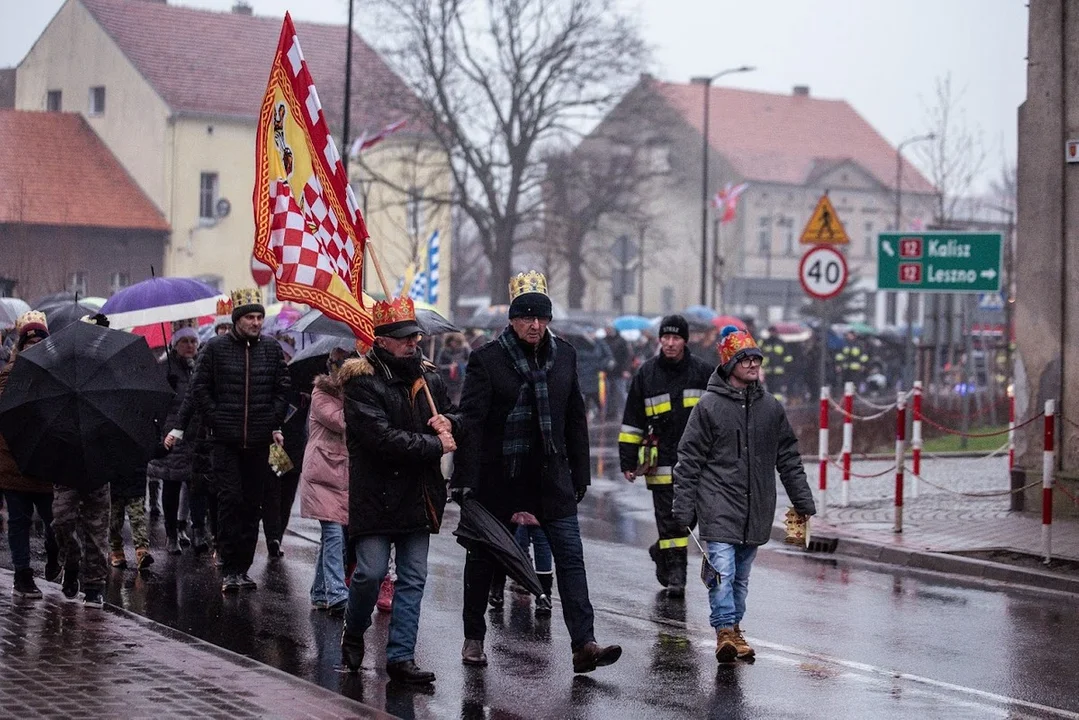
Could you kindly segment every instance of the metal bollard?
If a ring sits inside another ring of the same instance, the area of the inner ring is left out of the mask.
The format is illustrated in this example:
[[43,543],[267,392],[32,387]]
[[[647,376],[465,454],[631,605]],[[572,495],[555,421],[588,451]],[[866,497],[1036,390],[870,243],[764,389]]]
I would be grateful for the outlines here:
[[894,526],[893,531],[898,534],[903,532],[904,472],[905,438],[905,421],[906,413],[904,396],[901,391],[897,397],[896,449],[895,513]]
[[922,436],[922,381],[914,381],[913,386],[913,404],[912,437],[911,441],[912,453],[913,476],[911,486],[912,498],[917,498],[919,494],[919,477],[921,473],[921,454],[923,441]]
[[819,451],[819,507],[818,512],[823,515],[827,506],[827,473],[829,436],[828,419],[828,405],[830,397],[830,386],[822,386],[820,392],[820,410]]
[[849,489],[851,473],[851,458],[853,443],[853,412],[854,382],[846,382],[844,388],[844,394],[843,407],[845,412],[844,417],[842,453],[843,475],[841,489],[841,506],[846,508],[849,504]]
[[1045,404],[1043,457],[1043,469],[1042,528],[1042,534],[1044,554],[1044,563],[1049,564],[1051,560],[1051,543],[1053,492],[1055,465],[1055,447],[1054,443],[1055,419],[1055,400],[1047,400]]

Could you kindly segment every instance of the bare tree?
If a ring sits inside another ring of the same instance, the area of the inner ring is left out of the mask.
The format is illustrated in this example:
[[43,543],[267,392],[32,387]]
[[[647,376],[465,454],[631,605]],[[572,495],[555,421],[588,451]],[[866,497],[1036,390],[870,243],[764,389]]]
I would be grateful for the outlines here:
[[442,198],[444,202],[457,202],[477,230],[481,245],[491,265],[491,287],[504,287],[512,273],[513,252],[523,226],[537,217],[542,203],[540,188],[545,173],[538,157],[545,146],[564,142],[603,114],[637,78],[646,58],[646,47],[634,22],[618,8],[617,0],[373,0],[386,55],[419,99],[436,142],[449,157],[456,195]]
[[937,224],[946,225],[954,219],[958,205],[962,199],[971,195],[972,187],[983,168],[986,156],[983,145],[981,129],[976,126],[972,130],[967,123],[965,113],[961,107],[964,91],[953,91],[951,76],[947,74],[935,82],[934,104],[925,107],[926,130],[934,134],[934,140],[918,144],[918,152],[930,173],[930,178],[937,190]]

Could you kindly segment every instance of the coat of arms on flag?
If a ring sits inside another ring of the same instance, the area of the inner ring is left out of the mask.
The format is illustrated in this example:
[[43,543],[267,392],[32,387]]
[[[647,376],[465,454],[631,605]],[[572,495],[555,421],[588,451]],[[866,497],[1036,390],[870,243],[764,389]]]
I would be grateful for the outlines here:
[[318,94],[304,59],[291,18],[286,13],[259,118],[256,142],[254,204],[255,228],[254,257],[274,270],[278,299],[303,302],[349,325],[360,341],[373,342],[373,326],[370,311],[361,303],[363,255],[368,233],[355,196],[349,186],[341,160],[325,120]]

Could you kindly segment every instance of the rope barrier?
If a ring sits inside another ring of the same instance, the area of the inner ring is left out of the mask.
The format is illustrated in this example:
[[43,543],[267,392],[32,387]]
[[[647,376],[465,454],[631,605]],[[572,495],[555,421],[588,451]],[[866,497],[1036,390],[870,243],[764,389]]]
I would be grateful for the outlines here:
[[[850,471],[850,476],[862,479],[870,479],[880,477],[886,474],[893,472],[897,466],[893,464],[893,465],[880,473],[872,474],[861,474]],[[829,459],[829,462],[836,467],[842,470],[843,468],[841,465],[833,460]]]
[[1067,417],[1062,414],[1058,415],[1058,417],[1062,418],[1066,423],[1078,429],[1079,429],[1079,424]]
[[876,414],[867,416],[860,416],[853,413],[849,413],[840,405],[830,398],[828,398],[831,407],[845,417],[849,417],[858,421],[869,421],[877,419],[887,414],[891,411],[895,409],[895,404],[889,407]]
[[938,423],[923,415],[921,419],[935,428],[949,434],[971,438],[981,438],[999,436],[1008,434],[1012,430],[1017,430],[1043,417],[1045,413],[1041,413],[1017,425],[1013,428],[1005,428],[1002,430],[986,433],[969,433],[952,429]]
[[[887,406],[878,404],[859,394],[855,393],[854,398],[868,407],[879,410],[886,410],[894,408],[897,403],[893,403]],[[903,393],[903,398],[904,402],[910,398],[913,393],[913,389]]]
[[1070,492],[1060,484],[1055,484],[1054,487],[1059,490],[1075,504],[1079,508],[1079,497],[1078,497]]
[[1041,485],[1041,480],[1036,481],[1019,488],[1000,491],[969,491],[965,492],[952,489],[935,483],[921,476],[917,476],[919,480],[925,482],[932,487],[959,496],[965,497],[986,498],[1007,496],[1016,493],[1023,492],[1028,489]]
[[[969,456],[965,456],[966,459],[975,460],[973,461],[992,459],[1003,454],[1010,448],[1010,440],[997,449],[992,451],[988,454],[971,457]],[[923,455],[933,459],[940,460],[955,459],[952,458],[923,450]]]

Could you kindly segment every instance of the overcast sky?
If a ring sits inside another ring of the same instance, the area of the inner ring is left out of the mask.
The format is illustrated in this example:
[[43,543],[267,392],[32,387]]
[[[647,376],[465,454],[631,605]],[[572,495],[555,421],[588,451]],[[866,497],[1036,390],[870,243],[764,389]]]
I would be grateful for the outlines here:
[[[1001,165],[1016,158],[1016,109],[1025,97],[1027,13],[1024,0],[619,0],[627,9],[640,15],[642,29],[655,53],[655,73],[664,80],[681,81],[740,65],[756,65],[755,72],[723,78],[723,84],[772,92],[789,92],[793,85],[808,84],[814,96],[847,100],[893,144],[926,130],[925,106],[931,104],[935,79],[951,74],[953,88],[962,92],[961,102],[969,127],[982,133],[987,159],[982,185],[998,176]],[[64,0],[0,0],[6,22],[0,24],[0,67],[17,65]],[[282,16],[287,9],[299,20],[344,24],[347,17],[347,0],[248,0],[256,14]],[[234,0],[169,0],[170,4],[228,10]],[[357,0],[357,31],[368,37],[376,36],[376,29],[363,26],[363,0]]]

